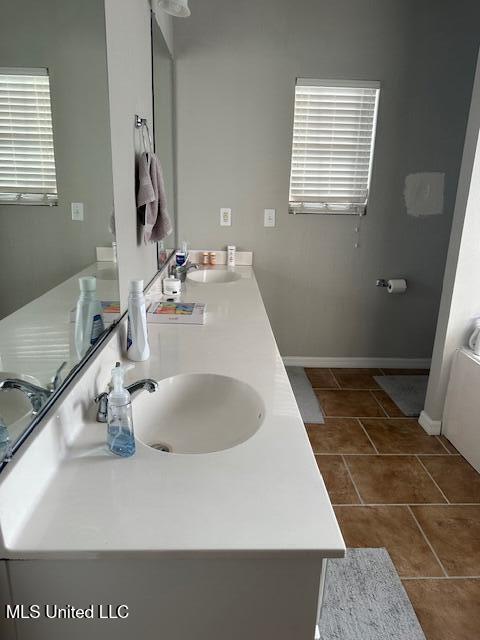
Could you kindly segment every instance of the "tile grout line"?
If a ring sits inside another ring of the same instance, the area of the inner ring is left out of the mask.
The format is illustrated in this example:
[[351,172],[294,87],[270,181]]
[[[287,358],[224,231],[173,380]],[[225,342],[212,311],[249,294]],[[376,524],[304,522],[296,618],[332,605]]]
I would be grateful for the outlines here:
[[[348,415],[350,416],[334,415],[327,415],[326,418],[352,419],[366,419],[380,421],[378,420],[383,420],[387,417],[390,421],[406,421],[404,420],[419,422],[415,417],[402,416],[356,416]],[[446,453],[442,453],[442,455],[446,455],[447,453],[450,455],[462,455],[459,453],[454,453],[447,450],[446,449]],[[314,389],[320,391],[326,389]],[[434,438],[437,436],[429,436]],[[328,389],[329,391],[332,389]]]
[[444,566],[430,541],[424,531],[416,517],[410,505],[406,506],[415,522],[423,537],[433,554],[441,569],[445,573],[445,577],[449,577],[447,572]]
[[[424,507],[439,506],[471,506],[478,507],[480,503],[455,503],[447,505],[445,502],[432,502],[428,503],[424,502],[393,503],[384,503],[386,502],[378,503],[364,502],[362,506],[370,506],[374,507],[383,506],[389,507],[408,506],[420,506]],[[335,506],[346,506],[350,507],[359,506],[358,504],[342,503],[335,503]]]
[[[380,453],[377,448],[375,444],[369,434],[367,430],[362,423],[360,418],[356,418],[361,428],[364,432],[367,438],[370,442],[374,450],[376,455],[380,455]],[[369,454],[372,455],[374,454]]]
[[341,386],[334,373],[332,369],[333,368],[328,368],[328,371],[333,378],[337,386],[337,390],[341,390]]
[[364,506],[364,502],[356,483],[351,472],[350,468],[349,468],[344,456],[342,454],[342,460],[347,470],[348,475],[353,485],[358,497],[360,501],[360,505]]
[[381,409],[385,415],[385,417],[389,418],[389,416],[386,410],[380,402],[375,395],[372,390],[369,390],[369,392],[371,396]]
[[[333,503],[332,501],[332,507],[336,508],[337,507],[347,507],[352,508],[350,507],[368,506],[363,504],[353,503]],[[369,506],[371,506],[372,505],[367,505]]]
[[475,575],[471,576],[452,576],[449,575],[445,576],[402,576],[400,580],[408,580],[406,581],[415,580],[468,580],[470,579],[475,580],[479,580],[480,576]]
[[[359,456],[380,456],[385,457],[402,456],[406,456],[413,457],[419,455],[427,457],[437,458],[442,457],[447,457],[447,454],[443,453],[421,453],[419,454],[411,453],[364,453],[332,452],[319,452],[315,455],[336,455]],[[452,454],[450,456],[461,457],[461,454]],[[323,427],[319,424],[319,428]]]
[[441,488],[431,474],[420,458],[419,454],[416,454],[416,458],[430,478],[439,491],[446,501],[446,504],[450,504],[450,502],[445,494]]
[[435,437],[437,440],[443,447],[447,452],[450,455],[452,455],[452,451],[451,453],[446,446],[438,435],[435,436]]

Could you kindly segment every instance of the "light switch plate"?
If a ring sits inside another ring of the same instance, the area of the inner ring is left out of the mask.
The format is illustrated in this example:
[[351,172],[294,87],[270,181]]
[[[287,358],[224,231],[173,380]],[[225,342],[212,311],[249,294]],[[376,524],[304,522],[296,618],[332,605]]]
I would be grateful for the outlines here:
[[274,209],[265,209],[264,212],[264,226],[267,227],[275,227],[275,222],[276,210]]
[[83,203],[73,203],[72,201],[71,206],[71,212],[72,220],[77,221],[83,221],[84,219],[84,207]]
[[220,225],[223,226],[231,226],[231,217],[232,213],[231,208],[221,208],[220,211]]

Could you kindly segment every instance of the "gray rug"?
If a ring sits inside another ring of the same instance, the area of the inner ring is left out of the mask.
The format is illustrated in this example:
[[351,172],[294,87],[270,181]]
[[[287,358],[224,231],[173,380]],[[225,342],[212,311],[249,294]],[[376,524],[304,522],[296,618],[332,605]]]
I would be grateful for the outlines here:
[[389,376],[375,376],[376,382],[382,387],[397,406],[406,416],[416,417],[419,416],[424,407],[428,381],[428,375],[391,375]]
[[323,413],[319,404],[318,399],[312,388],[311,384],[307,376],[303,367],[289,366],[286,369],[302,418],[305,423],[322,424],[325,422]]
[[412,606],[386,549],[348,549],[346,559],[328,560],[324,600],[318,632],[321,640],[426,640]]

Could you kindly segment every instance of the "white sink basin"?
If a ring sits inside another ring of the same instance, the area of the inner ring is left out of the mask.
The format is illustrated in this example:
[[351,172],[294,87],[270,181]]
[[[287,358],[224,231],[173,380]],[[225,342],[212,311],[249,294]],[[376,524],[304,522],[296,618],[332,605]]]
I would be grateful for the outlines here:
[[154,394],[141,393],[133,402],[135,433],[138,440],[160,451],[185,454],[199,454],[225,450],[244,442],[256,433],[262,423],[265,411],[263,402],[258,393],[247,384],[234,378],[212,374],[184,374],[161,380],[158,389]]
[[233,271],[223,270],[201,269],[188,273],[187,278],[192,281],[204,284],[213,283],[229,283],[241,279],[241,275]]

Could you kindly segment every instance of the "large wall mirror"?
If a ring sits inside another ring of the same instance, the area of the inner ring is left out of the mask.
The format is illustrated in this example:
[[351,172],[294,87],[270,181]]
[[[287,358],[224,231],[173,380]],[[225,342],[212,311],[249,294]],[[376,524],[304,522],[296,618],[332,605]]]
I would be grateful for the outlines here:
[[[81,3],[70,0],[24,0],[20,9],[17,3],[3,3],[0,30],[0,385],[0,457],[17,446],[28,426],[70,372],[84,356],[103,329],[118,318],[119,289],[115,256],[115,240],[104,0],[85,0]],[[94,295],[101,303],[104,313],[89,324],[76,310],[80,294],[80,279],[84,278],[83,314]]]
[[[109,77],[120,65],[114,54],[109,60],[106,35],[109,27],[104,0],[43,0],[25,0],[20,11],[14,3],[3,5],[0,26],[0,450],[0,469],[25,439],[62,386],[120,317],[119,289],[126,290],[128,283],[118,281],[116,241],[136,217],[133,171],[130,185],[132,206],[114,213],[114,183],[124,179],[112,171],[111,115],[129,116],[120,134],[137,141],[132,152],[137,162],[145,148],[139,141],[145,139],[135,132],[135,112],[124,114],[125,105],[113,112],[109,103]],[[148,126],[162,170],[173,232],[157,245],[158,267],[162,267],[176,246],[173,60],[160,28],[152,15],[152,82],[143,87],[147,98],[151,95],[154,119]],[[129,272],[130,263],[142,263],[146,248],[142,240],[138,245],[133,235],[122,255],[129,255],[123,266],[123,279],[139,276]],[[142,236],[139,216],[138,235]]]

